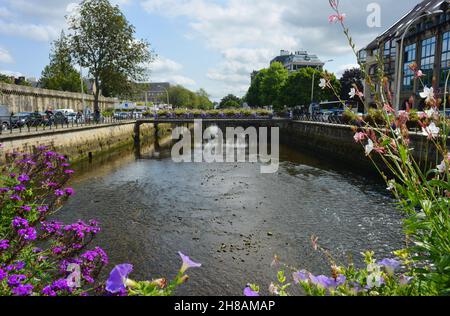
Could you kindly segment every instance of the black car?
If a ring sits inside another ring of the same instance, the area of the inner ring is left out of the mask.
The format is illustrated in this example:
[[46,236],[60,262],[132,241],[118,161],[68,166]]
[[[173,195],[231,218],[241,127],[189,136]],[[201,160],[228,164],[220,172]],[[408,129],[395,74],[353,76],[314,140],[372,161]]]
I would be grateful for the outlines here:
[[53,114],[50,120],[53,125],[59,125],[68,124],[69,122],[68,118],[64,115],[65,114],[61,112],[57,112]]
[[21,112],[14,114],[11,118],[11,127],[16,128],[23,127],[25,126],[27,122],[27,118],[29,117],[31,113],[29,112]]
[[29,127],[35,127],[40,126],[44,123],[44,119],[42,115],[41,114],[37,112],[34,112],[29,114],[26,119],[26,123],[25,124]]

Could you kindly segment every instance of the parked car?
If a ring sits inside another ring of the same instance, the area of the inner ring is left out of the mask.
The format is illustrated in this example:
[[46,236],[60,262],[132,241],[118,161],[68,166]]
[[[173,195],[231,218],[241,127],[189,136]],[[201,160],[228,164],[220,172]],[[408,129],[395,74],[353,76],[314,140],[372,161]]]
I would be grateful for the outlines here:
[[0,105],[0,122],[2,130],[7,130],[9,127],[10,129],[10,124],[11,114],[9,109],[8,106],[4,105]]
[[70,113],[66,114],[68,121],[68,122],[72,124],[83,123],[84,121],[84,116],[82,114],[80,115],[76,113]]
[[25,126],[27,122],[27,118],[29,117],[31,113],[29,112],[21,112],[14,114],[11,118],[10,123],[12,128],[18,128],[23,127]]
[[65,114],[61,112],[55,112],[52,117],[51,119],[52,125],[59,125],[68,124],[69,122],[69,121]]
[[50,126],[51,124],[51,115],[50,115],[46,112],[39,112],[39,113],[42,117],[42,125],[46,126]]
[[35,127],[40,126],[42,125],[44,121],[42,115],[38,112],[31,112],[33,113],[29,113],[25,120],[25,124],[29,127]]

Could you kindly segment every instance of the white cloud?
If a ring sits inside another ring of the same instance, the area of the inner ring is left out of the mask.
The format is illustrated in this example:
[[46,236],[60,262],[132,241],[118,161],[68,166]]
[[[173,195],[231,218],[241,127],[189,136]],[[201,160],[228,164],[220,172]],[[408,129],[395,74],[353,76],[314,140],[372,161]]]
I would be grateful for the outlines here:
[[8,76],[16,77],[20,77],[25,76],[22,73],[14,71],[4,70],[0,70],[0,74],[2,74]]
[[156,82],[169,82],[173,84],[181,85],[186,86],[192,88],[196,85],[196,81],[182,74],[183,66],[179,63],[175,61],[168,58],[162,56],[158,56],[157,59],[147,66],[149,70],[150,74],[151,81]]
[[10,53],[7,50],[0,47],[0,63],[5,63],[10,64],[14,62],[14,60]]
[[33,40],[42,41],[50,41],[54,39],[59,35],[60,29],[53,26],[48,25],[28,24],[12,23],[4,22],[0,20],[0,33],[5,35],[12,36],[18,36],[28,38]]
[[338,78],[342,77],[343,73],[347,70],[356,68],[358,69],[360,68],[359,64],[344,64],[346,65],[341,65],[336,72],[336,74],[337,78]]
[[[157,14],[172,18],[185,17],[190,25],[185,35],[188,39],[202,39],[209,48],[222,54],[222,61],[207,71],[207,78],[216,82],[221,87],[216,87],[217,91],[221,90],[225,93],[243,91],[242,86],[250,84],[250,74],[252,70],[268,66],[269,62],[281,49],[294,50],[305,49],[324,60],[332,58],[346,64],[356,62],[339,26],[328,24],[328,15],[332,12],[327,1],[321,0],[312,2],[308,0],[226,0],[218,2],[210,0],[145,0],[141,2],[144,9],[151,14]],[[377,36],[384,29],[371,29],[366,26],[367,5],[374,0],[357,0],[353,1],[341,1],[342,8],[346,13],[357,46],[361,48]],[[377,0],[381,7],[383,28],[387,28],[397,19],[416,4],[417,0],[392,1],[388,0]],[[336,64],[335,71],[343,67]]]

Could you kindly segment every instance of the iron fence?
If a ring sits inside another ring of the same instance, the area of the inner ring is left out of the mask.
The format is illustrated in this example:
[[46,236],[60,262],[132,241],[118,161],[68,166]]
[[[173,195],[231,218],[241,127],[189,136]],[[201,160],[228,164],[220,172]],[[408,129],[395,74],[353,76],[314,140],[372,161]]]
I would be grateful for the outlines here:
[[0,129],[0,136],[29,133],[67,129],[78,128],[92,126],[115,124],[119,124],[135,122],[135,119],[127,118],[106,117],[102,117],[98,119],[87,118],[89,119],[81,118],[70,120],[67,119],[59,121],[57,120],[53,121],[41,119],[30,119],[14,120],[11,118],[7,121],[3,123]]

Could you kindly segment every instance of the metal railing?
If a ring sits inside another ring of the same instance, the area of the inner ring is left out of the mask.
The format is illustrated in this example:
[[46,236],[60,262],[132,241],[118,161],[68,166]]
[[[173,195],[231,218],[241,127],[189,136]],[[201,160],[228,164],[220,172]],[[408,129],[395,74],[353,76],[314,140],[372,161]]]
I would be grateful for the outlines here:
[[55,131],[65,129],[73,129],[77,128],[102,125],[130,123],[136,121],[136,119],[130,118],[102,117],[98,119],[88,118],[60,119],[48,120],[39,118],[37,119],[26,119],[18,120],[11,118],[7,121],[3,121],[0,130],[0,136],[30,133],[36,133],[48,131]]
[[315,114],[303,114],[301,115],[294,115],[293,118],[294,120],[312,122],[328,123],[332,124],[351,125],[347,122],[345,122],[342,116],[333,115]]

